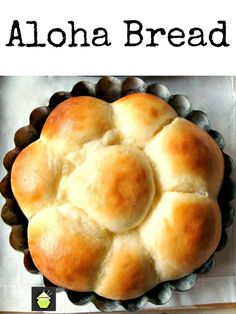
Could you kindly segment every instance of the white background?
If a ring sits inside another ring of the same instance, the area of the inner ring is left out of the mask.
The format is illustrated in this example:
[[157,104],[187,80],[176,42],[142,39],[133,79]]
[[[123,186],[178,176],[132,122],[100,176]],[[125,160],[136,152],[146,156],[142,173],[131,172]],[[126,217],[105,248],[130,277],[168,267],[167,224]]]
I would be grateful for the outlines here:
[[[141,0],[118,0],[114,1],[106,0],[89,0],[83,1],[73,0],[61,1],[57,0],[43,1],[22,0],[18,1],[9,0],[1,2],[0,15],[0,75],[45,75],[49,74],[58,75],[202,75],[232,75],[236,73],[236,33],[235,0],[224,1],[220,0],[211,1],[201,0],[196,1],[182,0]],[[126,26],[122,20],[138,20],[143,24],[143,28],[157,28],[162,27],[167,31],[174,27],[183,28],[187,37],[190,27],[200,27],[204,30],[206,41],[210,30],[218,26],[217,20],[225,20],[227,24],[227,41],[231,46],[217,48],[210,45],[203,47],[191,47],[187,45],[180,47],[174,47],[169,44],[166,36],[160,36],[159,47],[145,47],[150,40],[147,32],[143,32],[144,39],[142,44],[136,47],[125,47],[126,37]],[[45,48],[5,47],[9,40],[12,23],[15,18],[19,20],[21,27],[23,42],[32,43],[32,25],[27,25],[26,21],[36,20],[38,24],[38,36],[40,41],[46,42],[48,32],[53,28],[58,27],[65,31],[69,40],[70,37],[70,26],[67,21],[74,20],[76,27],[86,28],[90,47],[78,47],[72,48],[68,47],[69,41],[62,47],[56,48],[48,44]],[[113,44],[109,47],[94,47],[91,43],[93,30],[98,27],[103,27],[107,29],[109,34],[109,39]]]

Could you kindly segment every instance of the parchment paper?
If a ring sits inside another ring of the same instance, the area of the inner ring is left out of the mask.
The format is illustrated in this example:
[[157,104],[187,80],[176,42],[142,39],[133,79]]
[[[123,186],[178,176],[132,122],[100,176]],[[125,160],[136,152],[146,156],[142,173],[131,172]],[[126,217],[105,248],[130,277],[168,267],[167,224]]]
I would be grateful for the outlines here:
[[[14,147],[13,137],[16,130],[21,127],[28,124],[28,118],[31,111],[38,106],[47,105],[50,96],[55,92],[61,90],[69,91],[77,81],[83,80],[98,81],[99,77],[0,77],[0,159],[2,159],[6,152]],[[204,111],[208,116],[211,122],[212,128],[217,130],[224,136],[226,144],[225,152],[231,156],[236,163],[236,110],[235,97],[236,79],[231,77],[142,77],[147,82],[158,82],[167,86],[173,94],[179,93],[187,95],[195,109]],[[234,225],[228,228],[228,243],[225,249],[215,255],[215,266],[210,273],[198,276],[196,286],[186,293],[175,292],[171,301],[161,308],[203,304],[236,302],[236,242],[235,221]],[[43,286],[41,275],[28,274],[23,265],[23,254],[14,250],[9,244],[8,240],[10,229],[0,218],[0,311],[31,311],[31,286]],[[64,292],[58,292],[56,302],[58,312],[62,313],[87,312],[97,311],[95,307],[91,304],[83,306],[76,306],[71,303]],[[1,161],[0,170],[0,179],[6,174]],[[4,199],[0,197],[0,208],[4,203]],[[146,308],[158,308],[148,303]],[[235,170],[232,178],[235,178]]]

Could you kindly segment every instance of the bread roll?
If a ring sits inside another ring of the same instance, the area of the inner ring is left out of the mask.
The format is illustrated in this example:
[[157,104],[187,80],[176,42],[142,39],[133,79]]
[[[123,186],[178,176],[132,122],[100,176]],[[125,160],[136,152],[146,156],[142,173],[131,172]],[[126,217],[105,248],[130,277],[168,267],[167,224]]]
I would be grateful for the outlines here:
[[38,268],[49,280],[58,285],[69,289],[83,291],[89,291],[93,289],[96,278],[96,274],[111,244],[111,237],[107,231],[99,226],[96,222],[88,218],[86,214],[80,210],[68,204],[63,204],[46,208],[30,219],[28,230],[28,239],[29,247],[34,263]]
[[217,197],[222,181],[224,170],[223,156],[217,144],[206,132],[187,120],[186,119],[176,118],[174,122],[168,125],[148,143],[145,149],[146,154],[150,157],[153,166],[158,174],[159,183],[164,191],[196,192],[206,194]]
[[73,97],[59,104],[49,116],[42,130],[41,137],[18,155],[12,169],[11,180],[13,192],[22,210],[29,219],[28,236],[29,247],[35,266],[53,283],[64,288],[77,291],[94,291],[104,297],[116,300],[125,300],[138,297],[161,282],[179,278],[190,273],[200,266],[214,253],[221,235],[221,214],[216,200],[222,182],[224,170],[223,156],[217,145],[207,133],[189,121],[178,118],[172,107],[158,97],[144,93],[126,96],[111,104],[92,97]]
[[155,267],[149,254],[144,247],[141,239],[137,230],[133,231],[125,232],[114,238],[111,249],[101,269],[101,273],[98,279],[97,285],[95,288],[96,292],[101,295],[113,299],[127,299],[136,297],[154,287],[159,279],[155,271]]
[[29,218],[46,206],[52,202],[53,202],[56,196],[58,183],[60,179],[61,165],[57,159],[51,158],[47,153],[47,146],[40,140],[33,143],[24,149],[19,155],[15,161],[12,168],[11,181],[12,190],[19,204],[27,218]]
[[85,96],[81,96],[68,99],[54,109],[46,121],[43,128],[41,137],[48,143],[52,145],[58,154],[62,154],[67,153],[75,148],[75,146],[79,146],[92,140],[99,138],[111,127],[112,119],[112,114],[110,106],[105,102],[96,98]]
[[114,119],[117,127],[120,131],[124,143],[142,148],[144,147],[146,143],[150,140],[153,135],[157,132],[164,126],[174,119],[177,115],[173,108],[160,98],[150,94],[142,93],[140,94],[131,94],[122,98],[121,98],[112,104],[113,109],[114,113]]
[[96,155],[92,154],[70,175],[68,189],[70,203],[79,208],[83,208],[87,213],[99,221],[109,230],[115,232],[124,232],[139,225],[152,205],[155,189],[151,167],[143,152],[132,147],[120,145],[114,145],[98,150]]
[[197,193],[165,192],[161,198],[157,206],[153,208],[148,217],[140,227],[141,237],[147,250],[149,251],[155,263],[155,266],[161,281],[176,279],[185,276],[202,265],[211,255],[216,248],[219,242],[221,233],[221,216],[218,204],[212,199],[206,196]]

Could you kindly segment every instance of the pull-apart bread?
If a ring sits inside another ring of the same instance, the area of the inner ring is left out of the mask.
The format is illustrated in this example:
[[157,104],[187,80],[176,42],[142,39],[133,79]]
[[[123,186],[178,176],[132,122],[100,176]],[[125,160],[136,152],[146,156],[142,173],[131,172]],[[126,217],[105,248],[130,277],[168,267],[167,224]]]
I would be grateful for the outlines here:
[[13,166],[11,177],[12,188],[18,203],[29,221],[28,232],[28,244],[35,265],[50,281],[61,287],[77,291],[93,291],[102,296],[116,300],[124,300],[138,297],[161,282],[182,277],[190,273],[202,265],[215,251],[219,242],[221,233],[221,215],[217,200],[223,177],[224,165],[222,153],[218,146],[208,133],[186,119],[179,118],[173,108],[163,100],[153,95],[145,93],[138,93],[123,97],[113,103],[109,103],[93,97],[85,96],[73,97],[61,103],[51,112],[44,125],[39,139],[24,149],[18,156]]

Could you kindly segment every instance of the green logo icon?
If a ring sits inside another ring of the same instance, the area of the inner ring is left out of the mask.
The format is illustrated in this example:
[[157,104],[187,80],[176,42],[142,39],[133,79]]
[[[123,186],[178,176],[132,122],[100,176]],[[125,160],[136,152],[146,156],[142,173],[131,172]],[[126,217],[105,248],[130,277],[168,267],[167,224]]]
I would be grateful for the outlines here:
[[50,286],[52,287],[47,287],[43,286],[45,287],[32,287],[31,304],[32,311],[38,311],[43,312],[50,311],[56,311],[56,287]]
[[43,291],[37,298],[37,302],[38,306],[42,309],[44,309],[48,308],[48,307],[50,304],[51,297],[49,295],[49,291],[48,294],[43,290]]

